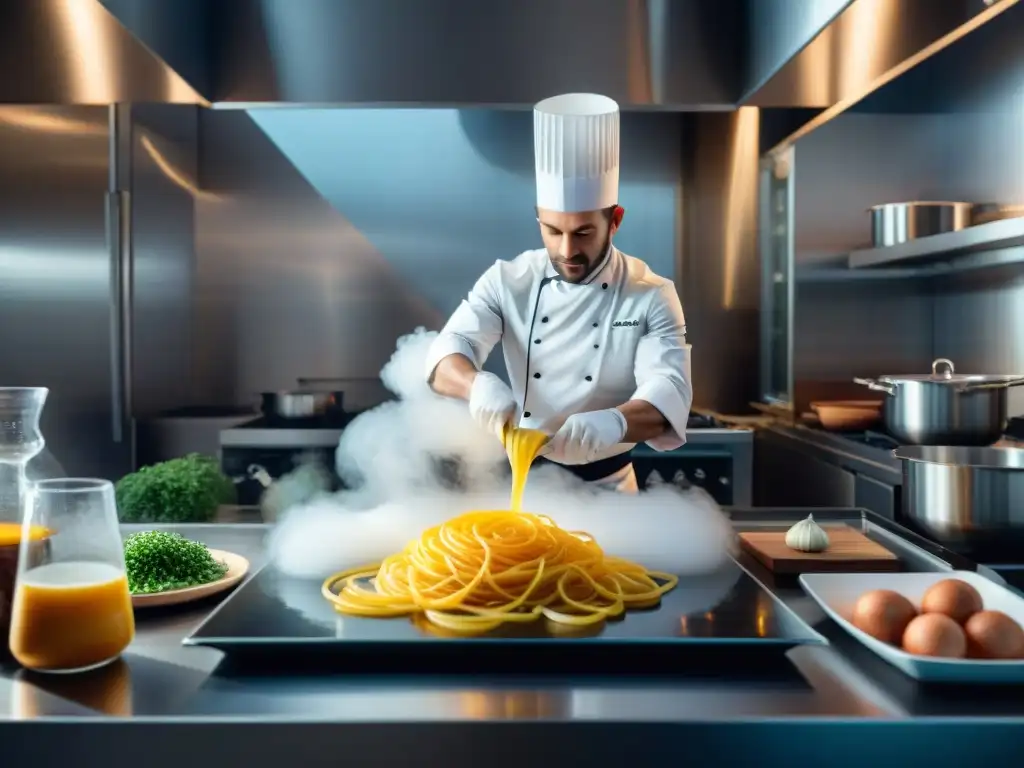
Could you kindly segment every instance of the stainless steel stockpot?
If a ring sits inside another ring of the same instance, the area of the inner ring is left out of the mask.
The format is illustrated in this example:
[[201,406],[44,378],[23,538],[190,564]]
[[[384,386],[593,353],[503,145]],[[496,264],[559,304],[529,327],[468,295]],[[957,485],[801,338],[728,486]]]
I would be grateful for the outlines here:
[[883,408],[886,430],[903,445],[983,446],[990,445],[1000,439],[1007,422],[1007,388],[1024,384],[1024,375],[974,375],[956,374],[952,360],[941,358],[933,361],[931,374],[916,375],[882,376],[875,379],[855,378],[855,382],[887,394]]
[[932,538],[948,545],[985,547],[1017,545],[1024,539],[1024,449],[951,446],[902,446],[892,454],[901,461],[903,476],[901,514]]

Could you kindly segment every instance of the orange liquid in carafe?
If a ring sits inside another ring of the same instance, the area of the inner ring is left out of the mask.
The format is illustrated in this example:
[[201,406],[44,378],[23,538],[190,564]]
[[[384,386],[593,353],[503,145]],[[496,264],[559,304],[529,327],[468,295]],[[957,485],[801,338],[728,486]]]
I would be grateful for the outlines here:
[[39,670],[73,670],[94,666],[116,658],[134,638],[134,619],[127,581],[123,571],[109,564],[94,562],[63,562],[40,566],[24,573],[16,588],[10,634],[10,651],[17,661],[27,668]]
[[[22,526],[20,523],[4,522],[0,522],[0,547],[15,546],[20,545],[22,534]],[[47,538],[50,534],[49,530],[42,526],[30,526],[30,540],[37,541]]]
[[[0,660],[10,660],[7,644],[20,548],[22,527],[20,523],[0,522]],[[32,526],[29,533],[31,544],[28,554],[30,561],[36,558],[45,551],[48,544],[47,540],[51,533],[47,528],[40,526]]]

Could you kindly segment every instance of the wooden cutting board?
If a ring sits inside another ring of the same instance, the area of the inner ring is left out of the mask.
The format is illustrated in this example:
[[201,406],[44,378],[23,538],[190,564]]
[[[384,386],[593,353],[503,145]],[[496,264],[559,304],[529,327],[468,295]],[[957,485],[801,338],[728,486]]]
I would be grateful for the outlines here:
[[848,526],[823,526],[829,537],[829,549],[820,553],[806,553],[793,550],[785,545],[785,531],[763,531],[741,532],[739,536],[742,547],[774,574],[794,575],[811,572],[893,572],[901,570],[901,563],[896,555],[858,531]]

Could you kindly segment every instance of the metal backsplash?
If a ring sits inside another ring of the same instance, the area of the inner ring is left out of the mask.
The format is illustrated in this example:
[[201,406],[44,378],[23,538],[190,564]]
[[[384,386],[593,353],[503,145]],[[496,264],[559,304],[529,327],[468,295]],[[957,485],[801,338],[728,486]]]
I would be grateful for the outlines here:
[[[199,119],[201,192],[196,201],[195,377],[205,402],[247,402],[260,390],[294,387],[297,376],[375,378],[394,349],[396,338],[420,326],[437,330],[489,264],[541,245],[533,210],[535,195],[530,112],[479,110],[352,110],[203,111]],[[622,116],[621,202],[628,212],[616,244],[668,277],[676,274],[681,186],[682,116],[627,113]],[[690,320],[691,334],[704,332]]]
[[[930,134],[934,153],[950,183],[946,191],[952,199],[1024,204],[1024,46],[1024,6],[1017,6],[1006,14],[1006,24],[980,30],[960,57],[949,56],[936,62],[938,71],[957,72],[962,87],[954,91],[956,98],[942,104],[944,112]],[[934,284],[934,354],[955,360],[961,370],[1000,373],[1024,373],[1024,264],[938,280]],[[1024,414],[1024,388],[1011,388],[1009,398],[1011,414]]]
[[131,160],[133,254],[134,258],[133,373],[134,414],[138,417],[193,403],[191,324],[195,268],[193,246],[194,220],[194,197],[198,193],[197,170],[198,107],[141,103],[132,107],[133,128]]
[[757,249],[758,135],[759,122],[757,108],[743,108],[733,113],[692,115],[688,121],[684,187],[685,193],[684,250],[679,279],[693,353],[692,369],[695,406],[729,414],[747,411],[749,402],[759,399],[758,354],[760,311],[760,272]]
[[[123,133],[112,134],[107,107],[0,107],[0,326],[0,386],[46,386],[51,390],[43,417],[43,430],[51,453],[73,475],[117,478],[132,468],[132,417],[188,403],[190,355],[188,337],[192,252],[192,191],[181,186],[194,166],[194,106],[158,105],[132,108]],[[134,280],[112,281],[121,263],[107,234],[106,202],[112,187],[125,191],[124,209],[131,222],[122,241],[134,254]],[[127,295],[131,322],[114,328],[115,297]],[[132,351],[123,362],[114,353],[125,341]]]

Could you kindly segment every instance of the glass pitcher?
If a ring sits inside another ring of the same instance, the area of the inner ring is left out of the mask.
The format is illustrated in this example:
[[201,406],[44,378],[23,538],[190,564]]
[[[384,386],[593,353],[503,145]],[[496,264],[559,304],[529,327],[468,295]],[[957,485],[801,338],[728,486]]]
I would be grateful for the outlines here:
[[[27,469],[31,460],[43,451],[45,442],[39,428],[40,417],[49,391],[45,388],[12,388],[0,387],[0,637],[7,637],[19,555],[28,480]],[[37,529],[33,547],[45,547],[45,532]],[[6,656],[6,644],[0,642],[0,657]]]
[[[23,667],[40,672],[77,672],[97,668],[117,659],[134,638],[134,618],[116,509],[114,486],[109,481],[96,479],[44,480],[31,485],[28,494],[20,549],[9,636],[10,652]],[[46,547],[33,546],[35,540],[45,540]]]

